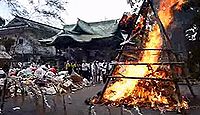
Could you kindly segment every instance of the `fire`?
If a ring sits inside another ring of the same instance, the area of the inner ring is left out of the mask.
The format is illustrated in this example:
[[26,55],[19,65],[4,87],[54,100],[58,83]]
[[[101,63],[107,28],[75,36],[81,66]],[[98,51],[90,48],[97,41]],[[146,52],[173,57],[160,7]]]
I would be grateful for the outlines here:
[[186,3],[186,0],[179,0],[178,5],[177,3],[176,9],[180,11],[181,10],[184,3]]
[[[112,84],[110,84],[107,88],[103,96],[103,100],[106,102],[112,102],[114,105],[123,103],[130,105],[136,105],[145,106],[145,102],[146,103],[152,107],[154,107],[159,104],[169,104],[166,106],[170,108],[170,102],[176,101],[164,96],[167,95],[173,95],[173,94],[166,91],[166,87],[170,90],[173,91],[175,90],[174,85],[172,82],[162,82],[162,86],[160,81],[145,80],[127,79],[120,79]],[[146,76],[154,78],[169,78],[172,76],[165,74],[168,73],[163,70],[159,70],[159,66],[157,65],[150,65],[151,69],[150,69],[145,65],[121,65],[123,66],[118,66],[117,72],[115,72],[115,75],[119,73],[124,76],[129,77],[146,77]],[[173,20],[173,14],[172,10],[175,8],[179,10],[184,2],[184,0],[162,0],[160,4],[159,10],[158,13],[160,19],[163,24],[164,28],[167,29],[172,22]],[[145,48],[148,49],[158,49],[162,48],[162,44],[163,42],[161,36],[160,29],[158,25],[159,24],[155,24],[153,28],[153,31],[149,32],[148,40],[149,41],[145,43]],[[138,63],[150,63],[148,64],[159,62],[160,52],[159,50],[146,50],[141,53],[143,54]]]

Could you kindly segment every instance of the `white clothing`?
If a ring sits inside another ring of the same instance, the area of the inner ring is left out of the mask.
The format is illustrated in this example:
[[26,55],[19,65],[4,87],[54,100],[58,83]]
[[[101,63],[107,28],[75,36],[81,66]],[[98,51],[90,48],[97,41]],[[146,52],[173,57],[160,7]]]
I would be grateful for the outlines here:
[[89,65],[86,63],[82,63],[82,69],[83,71],[87,71],[89,69]]

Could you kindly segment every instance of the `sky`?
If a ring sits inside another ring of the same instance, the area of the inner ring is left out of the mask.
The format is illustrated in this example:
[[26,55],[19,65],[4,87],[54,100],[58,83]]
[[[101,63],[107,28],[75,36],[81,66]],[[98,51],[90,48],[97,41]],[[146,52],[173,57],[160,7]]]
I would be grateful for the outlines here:
[[[79,18],[87,22],[94,22],[107,20],[114,19],[120,19],[122,16],[124,12],[130,12],[131,10],[130,6],[131,5],[127,4],[127,0],[67,0],[68,3],[67,3],[65,7],[67,11],[62,13],[62,17],[64,18],[65,24],[72,24],[76,23],[77,19],[78,18]],[[10,11],[6,4],[5,4],[0,0],[0,16],[5,19],[10,19],[14,18],[9,14]],[[17,0],[23,3],[24,5],[28,6],[27,2],[24,2],[28,0]],[[39,21],[41,20],[33,20],[41,22]],[[56,23],[55,27],[57,25]]]
[[118,19],[122,17],[123,13],[131,10],[130,7],[131,6],[127,4],[127,0],[68,0],[67,10],[67,14],[68,14],[66,18],[66,22],[72,23],[73,22],[78,18],[79,18],[86,21],[100,21],[110,19]]

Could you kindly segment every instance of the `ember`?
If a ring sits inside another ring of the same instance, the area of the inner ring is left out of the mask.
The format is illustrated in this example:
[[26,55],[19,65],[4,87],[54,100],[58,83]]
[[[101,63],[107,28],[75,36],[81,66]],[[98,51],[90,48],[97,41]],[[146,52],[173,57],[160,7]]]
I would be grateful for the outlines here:
[[[156,49],[154,50],[143,50],[131,52],[134,56],[130,56],[137,58],[133,61],[128,58],[123,58],[125,64],[116,65],[112,74],[112,76],[119,76],[119,78],[115,77],[115,81],[112,81],[106,88],[104,93],[103,91],[102,97],[100,101],[106,105],[110,105],[117,106],[122,105],[143,107],[156,109],[163,108],[166,110],[174,110],[178,108],[186,108],[189,106],[185,100],[180,100],[179,96],[177,96],[175,83],[172,81],[164,81],[154,80],[157,78],[164,79],[162,80],[169,79],[174,79],[172,70],[171,72],[172,67],[170,64],[162,65],[163,63],[171,61],[166,55],[162,49],[166,46],[163,36],[160,30],[169,28],[169,27],[173,20],[173,10],[179,10],[184,2],[183,0],[161,0],[158,14],[159,18],[155,17],[156,22],[160,17],[161,24],[153,22],[151,26],[151,29],[147,29],[147,25],[146,21],[151,17],[150,7],[152,8],[150,1],[143,3],[144,9],[140,13],[139,18],[136,25],[132,30],[128,39],[130,41],[134,39],[141,41],[135,46],[130,48],[135,49],[139,48],[148,49]],[[123,16],[121,23],[125,29],[125,31],[129,31],[127,28],[126,22],[132,25],[131,19],[133,21],[136,16]],[[137,77],[137,79],[125,79],[121,77]],[[138,79],[140,78],[150,78],[148,79]],[[154,64],[160,62],[161,64]],[[155,50],[160,49],[162,50]]]

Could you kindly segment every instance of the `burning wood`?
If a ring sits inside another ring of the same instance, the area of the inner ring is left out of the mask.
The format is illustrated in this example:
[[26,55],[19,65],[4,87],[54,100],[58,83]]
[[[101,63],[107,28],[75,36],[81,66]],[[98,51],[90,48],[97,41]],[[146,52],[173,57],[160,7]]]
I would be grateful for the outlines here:
[[[173,110],[183,108],[187,109],[188,105],[186,101],[181,99],[177,91],[178,90],[175,82],[173,81],[175,77],[173,72],[174,64],[184,64],[181,62],[171,62],[171,56],[165,57],[164,53],[169,50],[161,50],[166,46],[165,44],[167,39],[162,38],[168,35],[163,36],[161,29],[165,29],[169,28],[173,20],[173,16],[172,11],[175,9],[179,10],[184,0],[161,0],[158,15],[160,19],[155,19],[162,21],[155,24],[155,20],[152,25],[146,23],[153,16],[150,10],[150,6],[153,10],[152,4],[149,0],[145,0],[143,4],[143,8],[138,15],[139,19],[134,15],[123,16],[121,22],[120,20],[120,25],[125,32],[130,34],[129,35],[126,41],[133,41],[134,38],[141,42],[136,43],[137,46],[129,46],[132,44],[123,44],[121,54],[117,61],[123,61],[123,63],[117,62],[111,77],[114,76],[121,76],[119,77],[112,77],[115,79],[108,85],[106,85],[106,89],[101,93],[102,97],[95,96],[91,100],[91,104],[98,103],[102,103],[106,105],[118,106],[123,105],[134,107],[134,106],[157,109],[163,108],[163,109],[172,111]],[[122,51],[127,49],[133,49],[135,52],[130,57],[130,53],[125,53]],[[130,61],[130,58],[135,58],[135,61]],[[136,26],[133,25],[134,20],[136,22]],[[136,51],[135,49],[145,49]],[[137,80],[133,78],[137,76]],[[151,29],[147,28],[148,25]],[[172,49],[170,47],[166,49]],[[128,79],[129,77],[133,79]],[[156,16],[156,14],[153,15]]]

